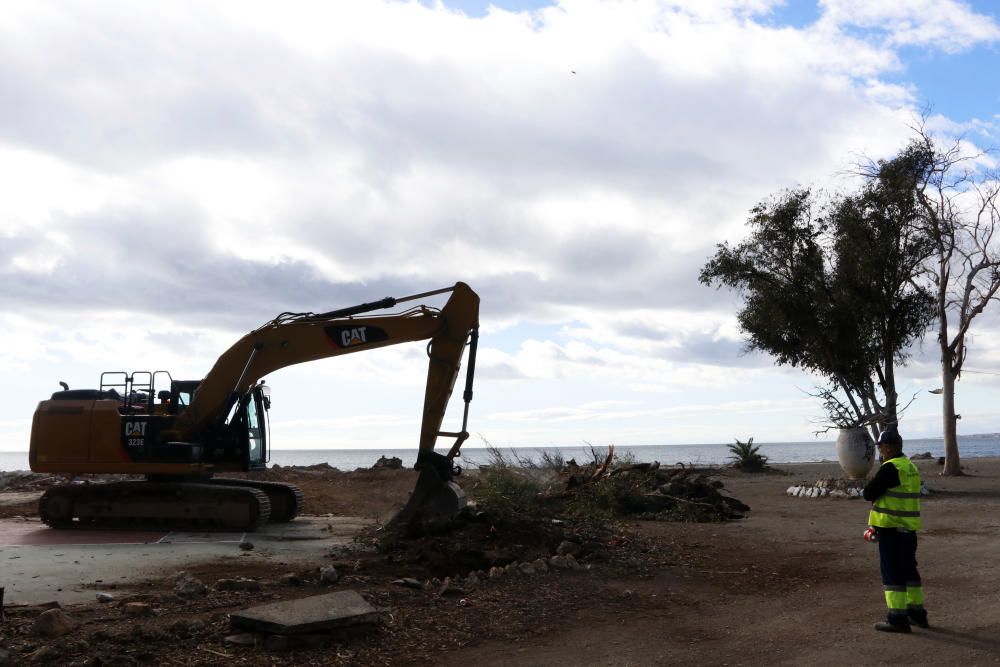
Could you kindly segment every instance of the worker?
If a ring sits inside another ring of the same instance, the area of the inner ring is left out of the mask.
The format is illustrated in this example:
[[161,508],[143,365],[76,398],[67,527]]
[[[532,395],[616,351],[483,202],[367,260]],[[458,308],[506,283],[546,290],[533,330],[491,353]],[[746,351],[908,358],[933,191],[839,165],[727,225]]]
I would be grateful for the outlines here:
[[863,497],[873,503],[869,516],[869,523],[879,547],[880,566],[885,597],[888,608],[887,622],[875,623],[875,629],[882,632],[911,633],[911,624],[924,628],[929,627],[922,586],[916,560],[917,534],[921,527],[920,508],[921,479],[918,469],[903,453],[903,439],[894,427],[880,433],[878,447],[882,463],[874,478],[863,488]]

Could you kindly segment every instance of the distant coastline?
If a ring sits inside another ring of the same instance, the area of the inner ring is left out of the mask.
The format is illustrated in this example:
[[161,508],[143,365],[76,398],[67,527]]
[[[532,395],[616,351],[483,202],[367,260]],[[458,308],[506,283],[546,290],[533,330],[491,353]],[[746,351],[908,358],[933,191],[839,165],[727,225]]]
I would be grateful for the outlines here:
[[[341,470],[369,467],[381,456],[399,457],[407,468],[415,463],[416,447],[404,448],[342,449],[276,449],[271,451],[269,464],[284,466],[303,466],[324,463]],[[619,446],[615,450],[619,456],[631,457],[640,462],[659,461],[664,464],[687,463],[698,465],[720,465],[729,461],[729,443]],[[835,441],[759,443],[760,451],[774,464],[814,463],[837,460]],[[593,455],[589,446],[503,447],[499,450],[521,459],[539,462],[544,453],[556,454],[566,460],[575,459],[579,462],[589,460]],[[963,459],[986,457],[1000,457],[1000,432],[959,436],[960,453]],[[910,455],[928,453],[937,458],[944,455],[942,438],[919,438],[905,441],[905,452]],[[469,446],[462,449],[463,456],[456,462],[461,466],[473,467],[489,463],[489,448]],[[0,471],[28,470],[28,452],[0,452]],[[594,446],[597,451],[606,451],[604,446]]]

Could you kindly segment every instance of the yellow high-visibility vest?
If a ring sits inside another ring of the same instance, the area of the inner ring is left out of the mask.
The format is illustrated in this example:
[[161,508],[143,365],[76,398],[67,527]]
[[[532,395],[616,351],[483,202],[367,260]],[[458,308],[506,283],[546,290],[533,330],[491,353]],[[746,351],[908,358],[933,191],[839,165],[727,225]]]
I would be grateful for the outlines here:
[[900,481],[900,485],[892,488],[874,501],[869,517],[869,525],[882,528],[902,528],[913,532],[921,529],[920,507],[920,495],[921,481],[919,472],[914,464],[903,455],[886,461],[883,465],[893,465],[897,470]]

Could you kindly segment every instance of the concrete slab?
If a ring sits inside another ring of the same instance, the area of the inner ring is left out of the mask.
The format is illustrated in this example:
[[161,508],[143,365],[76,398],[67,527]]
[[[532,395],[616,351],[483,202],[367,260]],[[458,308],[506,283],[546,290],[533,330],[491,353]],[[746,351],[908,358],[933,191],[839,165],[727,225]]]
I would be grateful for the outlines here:
[[383,612],[379,611],[352,589],[259,606],[231,614],[230,619],[232,626],[252,631],[286,635],[320,633],[360,624],[377,622]]
[[[54,600],[64,604],[94,601],[97,592],[114,584],[119,593],[128,591],[134,584],[153,578],[167,576],[195,565],[222,559],[233,562],[234,574],[238,574],[241,562],[273,563],[277,574],[301,563],[320,563],[331,548],[351,543],[360,530],[371,524],[369,520],[347,517],[300,517],[288,524],[269,524],[254,533],[160,533],[124,531],[52,530],[36,520],[0,520],[0,535],[9,535],[0,548],[0,586],[6,587],[5,604],[37,604]],[[244,552],[238,545],[245,540],[254,544],[254,550]]]
[[158,542],[167,535],[167,531],[119,531],[97,530],[54,530],[35,520],[0,521],[0,547],[8,546],[98,544],[145,544]]

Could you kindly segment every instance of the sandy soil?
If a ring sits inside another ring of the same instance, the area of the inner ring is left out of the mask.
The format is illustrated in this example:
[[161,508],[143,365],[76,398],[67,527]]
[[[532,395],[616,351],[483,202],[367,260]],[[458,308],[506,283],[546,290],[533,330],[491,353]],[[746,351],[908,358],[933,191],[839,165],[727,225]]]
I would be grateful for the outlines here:
[[[885,614],[875,546],[862,541],[869,505],[860,499],[790,498],[783,493],[789,486],[842,475],[837,464],[777,465],[781,473],[751,474],[720,470],[726,492],[753,508],[747,519],[726,523],[700,524],[631,521],[602,536],[605,552],[589,560],[590,570],[504,577],[457,597],[391,585],[394,577],[431,575],[414,564],[379,553],[336,562],[346,574],[342,585],[358,589],[377,605],[394,610],[390,620],[375,636],[324,649],[277,654],[222,645],[227,629],[226,612],[260,601],[260,593],[215,594],[197,605],[172,599],[165,582],[150,582],[160,630],[135,630],[137,623],[100,609],[72,610],[87,623],[69,646],[58,646],[63,663],[91,664],[95,655],[178,664],[366,664],[462,666],[555,665],[972,664],[1000,662],[1000,584],[996,556],[1000,540],[1000,459],[969,459],[964,478],[940,478],[936,461],[917,462],[933,494],[923,501],[924,527],[918,553],[932,627],[906,636],[875,633],[871,625]],[[278,471],[268,476],[292,478],[305,489],[311,511],[382,517],[404,501],[414,476],[409,470],[356,473]],[[320,593],[305,572],[306,585],[291,589],[273,581],[282,573],[230,571],[235,566],[218,562],[197,573],[205,577],[258,576],[269,598]],[[26,653],[46,643],[28,639],[25,623],[15,617],[0,632],[4,644]],[[4,513],[32,513],[30,505],[4,507]],[[191,618],[204,620],[197,629],[176,625]],[[135,648],[137,636],[146,650]]]

